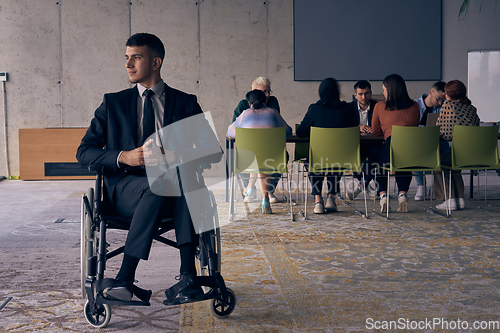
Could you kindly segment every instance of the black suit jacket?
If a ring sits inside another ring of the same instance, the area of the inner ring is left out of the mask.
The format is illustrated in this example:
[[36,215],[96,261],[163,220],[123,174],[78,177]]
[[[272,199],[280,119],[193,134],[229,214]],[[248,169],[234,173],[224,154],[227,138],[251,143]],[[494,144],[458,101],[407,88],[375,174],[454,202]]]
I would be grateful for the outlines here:
[[342,101],[339,103],[330,103],[326,105],[322,105],[318,103],[310,105],[308,110],[301,123],[296,131],[297,137],[308,137],[310,134],[310,130],[311,126],[325,128],[344,128],[357,126],[360,122],[356,122],[356,118],[352,112],[348,103]]
[[[137,148],[137,100],[139,96],[137,86],[114,93],[105,94],[102,103],[97,109],[89,127],[77,150],[76,159],[83,165],[99,164],[104,166],[104,179],[107,199],[113,203],[113,193],[118,182],[128,173],[145,174],[143,167],[132,167],[128,166],[118,167],[117,162],[118,155],[122,151],[128,151]],[[165,85],[165,109],[163,125],[167,126],[180,120],[203,113],[197,101],[196,96],[185,93]],[[214,151],[212,147],[205,147],[218,141],[206,120],[203,129],[197,128],[190,129],[190,140],[182,140],[176,143],[176,154],[181,156],[186,155],[187,159],[192,161],[196,159],[196,155],[205,156],[204,151]],[[217,153],[203,160],[216,164],[222,157],[222,150],[219,144]]]
[[[368,112],[368,126],[372,127],[372,117],[374,108],[377,101],[373,100],[370,100],[370,109]],[[355,114],[358,121],[358,125],[359,125],[360,119],[358,108],[358,103],[356,99],[355,99],[350,103],[348,103],[352,106],[352,110]]]

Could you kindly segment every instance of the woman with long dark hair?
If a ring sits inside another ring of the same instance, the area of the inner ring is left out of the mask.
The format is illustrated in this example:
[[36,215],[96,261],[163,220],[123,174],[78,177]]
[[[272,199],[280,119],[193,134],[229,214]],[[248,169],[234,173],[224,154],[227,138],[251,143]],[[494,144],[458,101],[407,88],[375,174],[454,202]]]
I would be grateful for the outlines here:
[[[393,125],[402,126],[418,126],[420,118],[420,111],[417,103],[409,97],[404,79],[399,75],[393,74],[386,77],[383,82],[383,91],[386,101],[382,102],[378,102],[375,106],[372,119],[372,133],[375,135],[383,135],[385,140],[384,143],[376,154],[378,163],[382,165],[386,164],[390,162],[390,144]],[[408,199],[407,194],[412,178],[412,172],[396,172],[396,181],[398,188],[398,212],[408,212]],[[387,175],[383,174],[377,179],[378,185],[378,193],[380,197],[381,214],[386,211],[388,199],[387,194]]]
[[[337,80],[331,78],[327,78],[320,83],[319,90],[320,101],[310,105],[308,110],[296,132],[298,137],[309,137],[311,126],[325,128],[342,128],[358,126],[359,123],[350,105],[345,102],[340,100],[340,93]],[[312,187],[312,194],[315,198],[315,205],[313,211],[316,214],[321,214],[325,212],[325,209],[333,212],[337,211],[335,200],[335,195],[338,191],[338,185],[341,175],[333,174],[311,174],[310,179]],[[327,180],[328,195],[325,203],[322,196],[322,187],[325,176]],[[342,144],[339,142],[325,142],[325,144]]]

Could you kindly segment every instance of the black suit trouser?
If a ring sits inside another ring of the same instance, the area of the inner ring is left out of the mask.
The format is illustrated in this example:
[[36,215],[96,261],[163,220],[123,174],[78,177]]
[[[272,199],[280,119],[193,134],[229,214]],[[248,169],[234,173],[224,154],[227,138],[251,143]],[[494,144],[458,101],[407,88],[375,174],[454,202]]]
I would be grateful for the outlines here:
[[116,185],[114,196],[115,208],[120,215],[127,216],[133,216],[125,245],[124,253],[144,260],[148,259],[154,234],[163,218],[168,217],[173,217],[177,244],[177,246],[188,243],[198,243],[198,237],[194,230],[186,201],[184,197],[174,197],[160,196],[153,193],[150,189],[147,177],[134,175],[127,175]]

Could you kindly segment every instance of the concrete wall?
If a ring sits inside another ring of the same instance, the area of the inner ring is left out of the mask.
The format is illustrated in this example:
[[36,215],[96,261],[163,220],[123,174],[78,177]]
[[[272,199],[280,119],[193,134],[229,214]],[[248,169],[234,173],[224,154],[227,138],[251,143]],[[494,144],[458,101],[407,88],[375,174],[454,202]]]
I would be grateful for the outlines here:
[[[6,110],[9,165],[10,175],[19,175],[18,128],[69,127],[87,127],[104,93],[129,87],[125,69],[124,44],[129,35],[138,32],[150,32],[158,35],[165,42],[166,52],[162,75],[169,85],[197,95],[204,111],[211,111],[221,143],[235,107],[249,89],[254,77],[267,75],[273,83],[272,88],[279,100],[284,118],[291,125],[300,122],[309,105],[318,99],[318,82],[294,82],[293,74],[293,0],[287,0],[126,0],[3,0],[0,6],[0,35],[1,55],[0,70],[8,73],[9,79],[6,83]],[[443,80],[459,79],[467,83],[467,49],[500,49],[500,6],[492,0],[484,0],[480,14],[473,0],[466,21],[457,21],[461,0],[443,0]],[[428,91],[432,82],[407,82],[411,97],[416,98]],[[5,126],[0,126],[0,175],[7,175],[4,134]],[[341,82],[343,97],[350,101],[354,82]],[[383,91],[380,82],[373,82],[373,92],[379,94]],[[415,41],[416,47],[425,47],[425,41]]]

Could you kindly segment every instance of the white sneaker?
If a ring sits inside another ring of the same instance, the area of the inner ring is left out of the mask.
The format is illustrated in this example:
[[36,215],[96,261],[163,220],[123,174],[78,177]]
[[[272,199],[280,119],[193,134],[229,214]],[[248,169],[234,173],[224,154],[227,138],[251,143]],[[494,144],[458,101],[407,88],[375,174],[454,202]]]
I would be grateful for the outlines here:
[[413,200],[420,201],[424,200],[424,186],[418,186],[417,188],[417,192]]
[[333,197],[327,197],[326,202],[324,206],[325,209],[333,212],[337,212],[338,210],[335,201]]
[[352,201],[362,192],[362,188],[361,185],[358,185],[354,191],[348,191],[347,194],[348,199]]
[[465,203],[464,198],[459,198],[458,200],[460,210],[461,209],[465,209]]
[[449,206],[452,211],[456,211],[458,208],[455,199],[447,199],[447,200],[443,202],[440,204],[436,205],[436,208],[440,210],[447,210],[449,204]]
[[323,214],[325,212],[324,207],[324,206],[323,202],[319,201],[321,202],[316,202],[314,206],[313,213],[316,214]]
[[[387,211],[388,198],[386,194],[384,194],[380,196],[380,213],[386,213]],[[389,206],[389,213],[390,211],[390,204]]]
[[399,206],[397,212],[403,213],[407,213],[408,211],[408,198],[406,193],[405,192],[398,194],[398,200]]
[[270,192],[269,195],[269,202],[272,203],[278,203],[282,201],[280,200],[274,195],[275,194]]
[[377,193],[376,187],[377,187],[376,183],[372,180],[366,187],[367,193],[368,191],[368,196],[370,199],[374,199],[376,197]]

